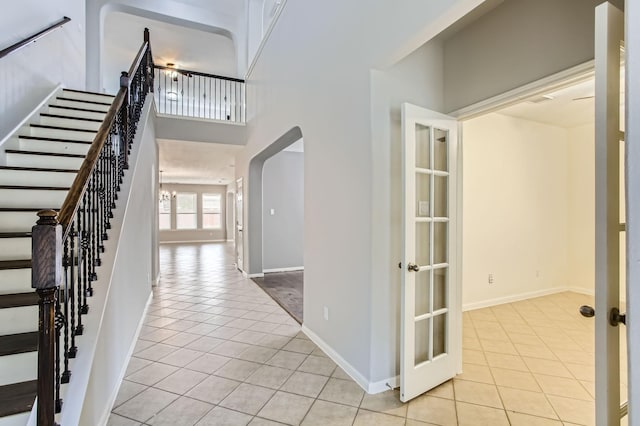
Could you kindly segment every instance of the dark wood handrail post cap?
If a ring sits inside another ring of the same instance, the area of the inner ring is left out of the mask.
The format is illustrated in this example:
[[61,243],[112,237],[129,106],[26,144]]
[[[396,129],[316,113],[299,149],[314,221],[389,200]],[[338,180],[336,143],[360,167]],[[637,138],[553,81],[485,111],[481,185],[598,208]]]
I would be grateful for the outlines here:
[[144,41],[147,42],[148,42],[150,37],[149,36],[149,30],[150,29],[146,28],[144,30]]
[[35,222],[39,225],[55,225],[59,224],[56,218],[58,213],[56,211],[52,210],[40,210],[42,211],[38,211],[37,215],[39,218],[37,222]]
[[127,71],[123,71],[121,72],[120,81],[120,87],[122,87],[129,88],[130,84],[130,79]]
[[31,264],[32,280],[32,288],[39,290],[49,289],[58,287],[61,281],[62,275],[62,227],[58,222],[56,218],[57,213],[52,210],[44,210],[37,213],[40,218],[32,230],[32,259]]

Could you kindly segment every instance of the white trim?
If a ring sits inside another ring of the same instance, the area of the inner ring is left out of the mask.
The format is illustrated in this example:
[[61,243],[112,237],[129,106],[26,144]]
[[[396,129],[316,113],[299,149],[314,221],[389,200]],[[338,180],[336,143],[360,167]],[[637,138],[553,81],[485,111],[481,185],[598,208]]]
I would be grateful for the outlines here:
[[[247,123],[243,122],[238,122],[227,120],[212,119],[179,115],[175,114],[171,114],[157,113],[156,111],[156,118],[165,119],[163,118],[172,119],[176,119],[194,121],[206,123],[212,123],[233,125],[238,126],[245,127]],[[169,183],[168,181],[164,183]]]
[[253,58],[246,72],[244,80],[248,80],[266,44],[269,39],[272,32],[276,24],[286,5],[287,0],[282,0],[279,8],[278,8],[267,29],[263,36],[259,46],[255,53]]
[[317,346],[360,386],[367,392],[369,393],[370,384],[369,381],[340,355],[328,344],[304,324],[302,324],[302,332],[309,337],[310,340],[314,342]]
[[550,295],[568,291],[574,291],[574,288],[564,287],[556,287],[554,288],[546,289],[528,292],[491,299],[483,301],[464,304],[461,310],[466,311],[475,310],[498,305],[520,301],[532,298]]
[[557,90],[586,80],[593,77],[595,73],[595,61],[591,60],[581,64],[522,86],[462,108],[448,114],[460,120],[466,120],[501,109],[522,101],[528,98]]
[[132,341],[126,357],[127,361],[123,366],[118,379],[119,384],[114,390],[111,396],[109,397],[107,407],[100,418],[99,425],[106,425],[110,416],[122,383],[124,379],[129,363],[136,345],[147,314],[148,309],[153,299],[153,292],[151,292],[147,301]]
[[367,393],[373,394],[381,393],[388,390],[393,389],[399,388],[400,384],[400,376],[396,374],[396,376],[386,379],[375,382],[369,382]]
[[304,270],[304,266],[297,266],[295,267],[276,268],[270,269],[263,269],[264,274],[265,273],[284,272],[302,271]]
[[198,243],[218,243],[227,242],[227,240],[221,239],[217,239],[215,240],[194,240],[174,241],[160,241],[159,244],[179,244]]
[[49,100],[52,98],[59,92],[63,90],[62,84],[58,84],[36,107],[21,120],[19,124],[14,127],[0,142],[0,146],[1,146],[17,133],[22,127],[31,122],[34,116],[40,113],[43,108],[48,107]]
[[262,278],[264,277],[264,273],[261,273],[249,274],[246,272],[242,270],[241,270],[243,277],[248,278]]

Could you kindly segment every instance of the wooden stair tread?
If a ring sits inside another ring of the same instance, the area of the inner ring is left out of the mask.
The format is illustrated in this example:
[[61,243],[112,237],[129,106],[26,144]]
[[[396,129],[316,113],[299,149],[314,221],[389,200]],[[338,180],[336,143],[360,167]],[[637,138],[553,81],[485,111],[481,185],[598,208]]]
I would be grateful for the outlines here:
[[68,173],[76,173],[79,171],[75,169],[65,169],[47,168],[33,167],[11,166],[0,166],[0,170],[26,171],[35,172],[45,172]]
[[76,117],[65,116],[56,114],[46,113],[41,113],[40,116],[54,118],[69,120],[73,120],[91,122],[100,123],[104,120],[90,118]]
[[7,335],[0,336],[0,356],[12,355],[37,351],[38,347],[38,333],[36,330],[35,332],[31,332]]
[[30,306],[34,306],[38,304],[39,296],[34,290],[33,292],[23,293],[4,294],[0,295],[0,309],[13,308],[17,307]]
[[76,131],[80,132],[97,133],[97,130],[84,129],[72,128],[57,126],[46,125],[40,124],[30,124],[30,128],[31,127],[46,129],[58,130],[69,131]]
[[77,93],[81,93],[85,94],[102,96],[114,99],[116,97],[113,95],[102,93],[87,91],[85,91],[73,89],[64,88],[63,91]]
[[0,261],[0,270],[18,269],[22,269],[31,268],[31,259],[25,259],[21,260],[8,260]]
[[34,404],[37,391],[37,380],[30,381],[0,386],[0,418],[20,413],[29,412],[32,408]]
[[84,103],[101,105],[105,106],[109,106],[112,104],[108,102],[107,103],[103,102],[90,101],[86,100],[69,98],[65,97],[57,97],[56,99],[64,101],[80,102]]
[[95,113],[106,115],[107,112],[103,111],[96,110],[84,108],[73,107],[54,105],[49,105],[49,108],[61,109],[65,110],[74,111],[86,112]]
[[55,138],[40,137],[34,136],[22,135],[17,137],[20,139],[35,140],[44,141],[69,143],[88,144],[92,144],[92,141],[81,141],[65,139]]
[[35,155],[54,156],[58,157],[77,158],[84,158],[86,155],[78,154],[57,153],[51,152],[36,151],[8,149],[4,152],[14,154]]
[[23,231],[25,232],[0,232],[0,239],[5,238],[28,238],[32,237],[31,232]]

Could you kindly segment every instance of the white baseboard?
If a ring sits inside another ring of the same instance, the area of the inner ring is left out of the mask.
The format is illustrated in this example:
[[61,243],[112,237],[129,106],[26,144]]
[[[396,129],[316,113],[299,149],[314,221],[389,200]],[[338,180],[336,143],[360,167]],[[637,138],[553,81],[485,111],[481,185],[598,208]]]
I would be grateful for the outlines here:
[[304,271],[304,266],[299,266],[297,267],[287,267],[283,268],[265,269],[262,271],[265,273],[284,272]]
[[118,384],[114,390],[108,401],[107,408],[100,417],[99,425],[107,425],[107,423],[117,397],[120,387],[124,378],[130,360],[132,356],[147,314],[148,309],[153,299],[153,291],[151,291],[135,333],[126,357],[127,362],[123,366],[118,378]]
[[304,324],[302,326],[302,332],[306,334],[312,341],[348,375],[366,392],[370,394],[378,393],[397,387],[399,382],[399,376],[376,382],[371,382],[368,380],[357,370],[340,355],[328,344]]
[[476,302],[465,304],[461,307],[463,311],[467,311],[479,309],[498,305],[507,303],[511,303],[527,299],[549,295],[572,290],[566,287],[556,287],[554,288],[546,289],[512,295]]
[[588,289],[580,287],[569,287],[565,290],[570,291],[575,293],[593,296],[595,295],[595,289]]

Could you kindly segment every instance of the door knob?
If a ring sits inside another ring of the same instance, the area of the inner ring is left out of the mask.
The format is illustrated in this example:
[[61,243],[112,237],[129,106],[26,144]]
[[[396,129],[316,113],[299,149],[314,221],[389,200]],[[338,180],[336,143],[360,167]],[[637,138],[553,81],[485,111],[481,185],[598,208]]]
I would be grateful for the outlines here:
[[418,265],[411,263],[409,263],[407,268],[408,268],[409,271],[418,272],[420,268]]
[[582,305],[579,310],[581,315],[589,318],[594,316],[595,315],[595,311],[593,307],[586,305]]
[[626,314],[621,314],[618,308],[614,307],[615,308],[612,308],[610,312],[609,321],[612,326],[617,326],[621,323],[626,325]]

